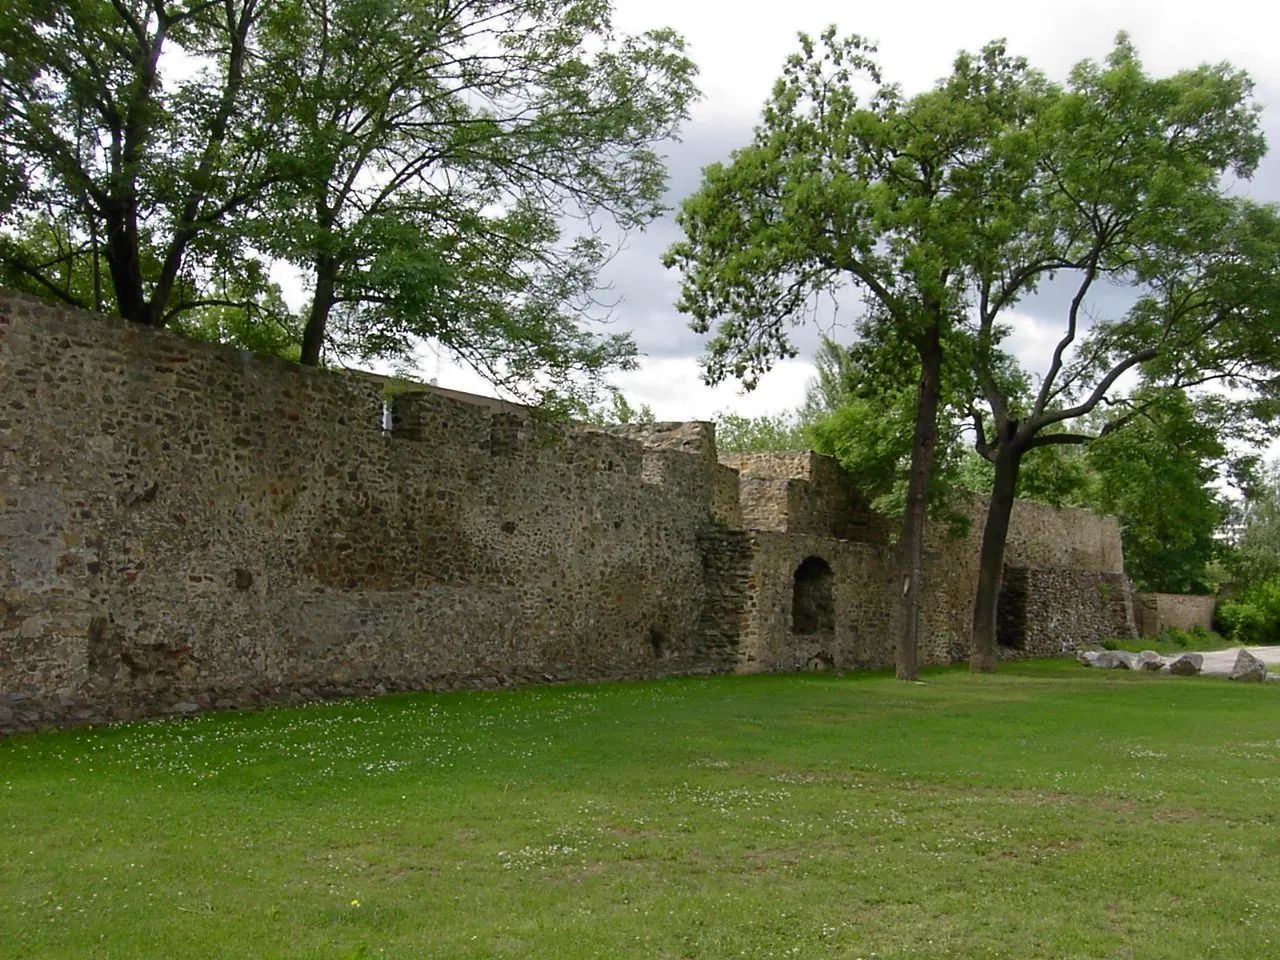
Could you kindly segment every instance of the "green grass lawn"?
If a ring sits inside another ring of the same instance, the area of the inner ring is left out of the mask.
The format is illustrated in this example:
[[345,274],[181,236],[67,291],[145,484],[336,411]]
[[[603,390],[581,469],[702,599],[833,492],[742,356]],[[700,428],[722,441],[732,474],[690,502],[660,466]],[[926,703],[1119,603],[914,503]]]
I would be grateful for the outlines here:
[[7,958],[682,957],[817,958],[1280,958],[1280,691],[1275,686],[1097,671],[1055,661],[1030,664],[979,679],[953,668],[926,672],[927,683],[907,686],[881,674],[722,678],[405,697],[23,737],[0,743],[0,956]]

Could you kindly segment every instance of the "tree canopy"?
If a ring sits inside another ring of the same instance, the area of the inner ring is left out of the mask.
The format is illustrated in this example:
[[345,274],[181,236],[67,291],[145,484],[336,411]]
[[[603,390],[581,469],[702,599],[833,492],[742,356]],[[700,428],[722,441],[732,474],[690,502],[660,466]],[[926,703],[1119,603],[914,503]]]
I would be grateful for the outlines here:
[[[403,358],[424,339],[453,354],[495,382],[517,389],[553,383],[561,389],[632,361],[635,348],[627,334],[603,335],[589,323],[608,318],[593,298],[597,273],[609,251],[608,231],[643,226],[658,214],[666,177],[659,145],[676,133],[697,93],[681,38],[665,29],[628,37],[613,30],[611,0],[225,0],[73,0],[63,5],[17,0],[0,25],[0,269],[5,280],[69,302],[161,327],[214,307],[220,314],[188,322],[189,329],[239,332],[257,344],[301,333],[298,358],[313,365],[325,354]],[[311,303],[300,320],[281,316],[265,267],[274,260],[293,264],[309,281]],[[256,335],[249,327],[269,321],[273,332]]]
[[[794,355],[788,327],[809,315],[816,292],[855,293],[866,304],[856,348],[863,385],[851,394],[848,412],[828,418],[828,446],[847,461],[870,453],[901,466],[902,413],[915,414],[904,543],[910,545],[912,515],[923,511],[936,446],[945,453],[958,415],[965,417],[977,454],[991,463],[971,665],[984,671],[995,666],[995,614],[1012,502],[1019,488],[1024,456],[1042,450],[1031,463],[1081,470],[1064,448],[1103,440],[1098,460],[1136,456],[1137,445],[1163,442],[1139,428],[1126,446],[1111,436],[1139,422],[1152,424],[1154,398],[1219,382],[1235,391],[1227,408],[1236,420],[1267,417],[1274,399],[1280,271],[1280,220],[1274,208],[1227,195],[1223,175],[1250,177],[1265,149],[1249,77],[1228,64],[1208,65],[1161,78],[1150,77],[1123,34],[1104,63],[1082,62],[1058,85],[994,44],[957,58],[952,73],[928,92],[909,98],[882,82],[867,46],[856,38],[840,42],[832,29],[789,60],[751,145],[707,170],[702,188],[681,210],[686,237],[666,258],[684,272],[680,305],[698,331],[713,332],[705,364],[710,380],[733,375],[750,385],[778,357]],[[1073,287],[1061,315],[1037,315],[1060,328],[1049,367],[1035,382],[1021,372],[1006,346],[1026,301],[1050,281]],[[1059,468],[1026,479],[1060,502],[1070,498]],[[1094,295],[1104,286],[1121,287],[1126,306],[1108,313]],[[859,403],[878,404],[883,438],[870,437]],[[1166,407],[1161,430],[1189,424]],[[986,472],[961,458],[956,465],[972,479]],[[1204,486],[1196,465],[1185,482]]]

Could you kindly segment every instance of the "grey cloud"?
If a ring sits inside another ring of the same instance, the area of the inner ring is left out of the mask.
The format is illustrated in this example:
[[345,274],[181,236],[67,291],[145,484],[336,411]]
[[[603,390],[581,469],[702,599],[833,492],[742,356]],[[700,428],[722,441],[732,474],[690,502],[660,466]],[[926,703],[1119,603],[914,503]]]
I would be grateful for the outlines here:
[[[679,277],[661,265],[661,254],[682,235],[670,213],[642,232],[633,232],[602,275],[602,301],[617,303],[612,312],[616,329],[631,330],[642,353],[655,359],[702,356],[708,338],[690,331],[686,318],[675,310]],[[748,119],[717,120],[702,118],[688,125],[683,142],[670,145],[668,152],[669,187],[666,204],[673,208],[700,186],[703,168],[715,161],[727,161],[733,150],[751,141],[752,125]],[[1065,274],[1044,283],[1038,292],[1021,303],[1010,320],[1016,331],[1010,343],[1029,370],[1037,373],[1045,364],[1044,340],[1059,337],[1078,278]],[[814,319],[791,332],[801,358],[812,358],[824,331],[848,341],[851,321],[862,309],[856,293],[848,290],[841,299],[839,311],[827,303],[820,304]],[[1280,201],[1280,154],[1279,150],[1265,158],[1252,181],[1229,184],[1231,191],[1263,201]],[[1123,314],[1133,302],[1133,291],[1121,286],[1099,284],[1086,303],[1086,323]],[[1263,115],[1268,140],[1280,146],[1280,87],[1259,84],[1258,100],[1277,105]],[[1036,329],[1019,334],[1017,326],[1030,320]]]

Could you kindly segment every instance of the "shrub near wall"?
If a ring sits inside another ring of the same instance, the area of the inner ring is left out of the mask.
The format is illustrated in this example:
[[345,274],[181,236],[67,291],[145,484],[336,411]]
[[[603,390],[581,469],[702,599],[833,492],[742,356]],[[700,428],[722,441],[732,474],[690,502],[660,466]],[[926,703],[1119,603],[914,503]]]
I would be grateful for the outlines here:
[[1249,645],[1263,645],[1280,643],[1280,583],[1269,582],[1256,585],[1240,597],[1219,603],[1215,618],[1215,625],[1219,632],[1234,642]]

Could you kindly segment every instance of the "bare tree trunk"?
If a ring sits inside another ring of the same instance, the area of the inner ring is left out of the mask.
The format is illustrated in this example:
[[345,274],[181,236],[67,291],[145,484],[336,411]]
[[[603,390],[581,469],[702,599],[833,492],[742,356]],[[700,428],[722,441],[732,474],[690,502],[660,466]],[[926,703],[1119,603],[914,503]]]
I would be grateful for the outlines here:
[[923,544],[928,495],[937,431],[937,419],[941,389],[941,348],[939,323],[935,322],[918,344],[921,363],[911,464],[899,559],[901,587],[896,610],[896,677],[902,680],[915,680],[918,676],[918,631],[923,582]]
[[336,260],[330,256],[322,255],[317,258],[315,266],[316,272],[316,286],[302,341],[300,363],[306,366],[318,366],[323,348],[328,318],[334,302],[336,282],[338,270]]
[[983,530],[978,581],[973,620],[972,646],[969,664],[972,672],[993,673],[997,666],[997,630],[998,602],[1002,576],[1004,554],[1016,491],[1022,451],[1005,443],[1002,437],[994,459],[995,476]]

